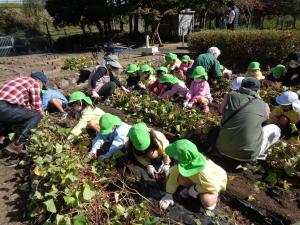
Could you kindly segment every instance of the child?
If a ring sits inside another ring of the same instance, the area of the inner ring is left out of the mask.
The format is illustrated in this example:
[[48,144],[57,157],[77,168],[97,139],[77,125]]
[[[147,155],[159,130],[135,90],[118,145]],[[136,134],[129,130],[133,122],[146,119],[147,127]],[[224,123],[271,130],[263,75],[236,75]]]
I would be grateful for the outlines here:
[[186,77],[186,73],[188,69],[192,68],[193,64],[194,64],[194,60],[191,59],[190,56],[186,55],[184,55],[181,60],[181,64],[178,71],[179,77]]
[[97,154],[98,149],[99,149],[103,146],[106,141],[108,141],[112,142],[108,152],[105,154],[99,156],[99,160],[104,160],[109,158],[112,157],[115,152],[122,149],[124,147],[129,130],[131,126],[121,121],[121,119],[117,116],[115,116],[109,113],[105,113],[100,119],[99,123],[100,127],[100,132],[94,140],[92,146],[91,150],[88,154],[89,158],[95,158]]
[[140,85],[144,87],[144,89],[148,88],[156,81],[156,77],[153,75],[154,71],[153,73],[153,68],[149,65],[147,64],[143,64],[145,65],[142,65],[140,69],[141,78],[141,82],[142,84]]
[[142,165],[147,168],[147,171],[150,176],[155,179],[158,180],[165,178],[169,171],[170,165],[170,160],[169,156],[165,154],[165,148],[169,145],[169,141],[166,138],[161,132],[150,129],[143,123],[138,123],[133,125],[130,130],[128,135],[129,139],[125,146],[126,151],[133,154],[134,158]]
[[298,136],[299,132],[292,133],[293,128],[296,128],[295,131],[300,131],[300,101],[299,101],[297,93],[290,91],[286,91],[281,94],[281,95],[276,97],[276,102],[280,106],[276,106],[273,110],[270,115],[270,120],[269,118],[270,123],[279,124],[277,125],[281,128],[282,134],[285,138],[289,138],[292,136]]
[[188,89],[185,85],[185,83],[179,80],[174,76],[170,74],[166,74],[160,78],[159,82],[164,85],[164,86],[160,94],[159,95],[160,98],[165,99],[169,99],[175,97],[178,95],[182,97],[185,97],[188,91]]
[[166,66],[171,74],[172,74],[176,71],[174,70],[178,70],[181,65],[181,61],[178,58],[176,54],[172,53],[168,53],[165,57],[166,62]]
[[220,66],[220,67],[223,77],[230,80],[232,76],[232,71],[227,69],[225,66],[221,65]]
[[209,103],[211,103],[213,99],[210,92],[210,87],[207,81],[208,77],[204,67],[200,66],[197,66],[194,70],[192,77],[194,79],[187,94],[186,95],[186,100],[184,103],[184,107],[191,108],[192,108],[193,105],[199,103],[202,107],[203,105],[203,111],[206,113],[210,112],[209,111]]
[[188,195],[200,200],[202,206],[208,210],[212,210],[215,208],[218,201],[219,192],[226,189],[227,179],[227,173],[220,167],[200,153],[195,145],[187,139],[182,139],[170,144],[166,149],[166,153],[177,162],[171,169],[167,179],[166,188],[167,193],[159,202],[161,208],[165,210],[165,209],[174,204],[173,195],[179,186],[185,187],[181,194],[182,195]]
[[286,86],[296,86],[300,84],[300,52],[298,52],[291,54],[287,59],[287,65],[288,63],[287,70],[285,76],[283,76],[282,84]]
[[69,98],[69,106],[71,107],[78,112],[80,112],[81,116],[78,123],[77,124],[72,130],[69,137],[68,136],[68,140],[72,140],[74,137],[79,136],[84,128],[89,127],[96,131],[98,133],[100,129],[99,128],[98,120],[106,113],[99,108],[95,107],[94,108],[91,98],[87,96],[82,92],[78,91],[77,91],[73,93],[72,93]]
[[58,110],[61,114],[60,118],[63,120],[68,116],[67,112],[65,112],[65,109],[68,103],[68,101],[65,96],[61,93],[55,90],[51,89],[46,89],[48,90],[42,90],[42,107],[43,111],[54,109]]
[[260,68],[260,63],[256,62],[251,62],[248,67],[248,70],[246,74],[247,77],[253,77],[259,80],[262,80],[266,78],[262,75]]
[[[231,84],[230,89],[230,91],[236,91],[240,89],[241,87],[242,82],[244,79],[244,77],[236,77]],[[227,101],[228,95],[227,97],[228,93],[229,92],[225,92],[224,94],[222,103],[218,106],[218,110],[221,115],[223,112],[224,107]]]
[[272,68],[270,73],[266,76],[266,79],[273,82],[281,82],[282,80],[282,78],[286,70],[285,66],[280,64],[279,63],[276,67]]
[[127,86],[128,90],[140,90],[144,88],[140,87],[140,77],[138,71],[139,71],[139,67],[135,64],[130,64],[126,72],[128,75],[127,82]]
[[157,71],[156,76],[157,78],[155,82],[149,87],[149,91],[151,91],[158,96],[161,91],[163,87],[163,85],[159,83],[159,79],[164,75],[168,73],[168,68],[163,66],[161,66]]

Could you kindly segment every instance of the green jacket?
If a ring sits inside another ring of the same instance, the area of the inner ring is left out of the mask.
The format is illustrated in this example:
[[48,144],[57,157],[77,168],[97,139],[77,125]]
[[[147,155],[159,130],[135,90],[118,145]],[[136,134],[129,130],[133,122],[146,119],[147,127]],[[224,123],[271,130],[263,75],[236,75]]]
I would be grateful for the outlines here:
[[266,121],[268,117],[267,113],[268,105],[259,97],[257,93],[245,88],[241,88],[238,93],[234,91],[229,93],[224,109],[222,120],[223,121],[231,115],[235,111],[251,99],[255,99],[248,105],[239,112],[222,126],[217,141],[216,146],[221,154],[234,159],[242,161],[250,161],[255,159],[259,154],[263,139],[262,123]]
[[198,66],[203,66],[208,74],[209,81],[210,80],[213,78],[217,79],[221,79],[222,75],[220,64],[218,60],[210,53],[205,53],[199,55],[194,62],[193,66],[192,68],[188,70],[188,74],[191,76],[194,69],[195,68]]

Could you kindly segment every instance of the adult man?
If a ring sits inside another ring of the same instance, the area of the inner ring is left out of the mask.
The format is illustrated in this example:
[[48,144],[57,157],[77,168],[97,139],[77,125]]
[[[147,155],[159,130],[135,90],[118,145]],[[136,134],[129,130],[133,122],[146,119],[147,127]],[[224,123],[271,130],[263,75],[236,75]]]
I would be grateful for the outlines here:
[[226,4],[230,9],[230,12],[228,16],[228,29],[236,30],[237,29],[240,15],[240,12],[236,5],[235,6],[234,2],[231,1]]
[[129,90],[124,87],[121,82],[117,79],[116,75],[119,74],[120,70],[122,67],[118,60],[117,56],[113,55],[108,55],[92,72],[90,75],[88,83],[89,93],[92,97],[96,98],[103,97],[105,101],[105,99],[113,94],[117,86],[122,88],[124,91],[129,92]]
[[42,109],[41,90],[46,87],[47,79],[43,72],[36,72],[31,74],[31,77],[23,77],[12,80],[6,82],[0,86],[0,134],[2,141],[5,135],[7,134],[12,125],[18,124],[23,126],[22,127],[19,133],[15,135],[14,141],[5,148],[9,151],[18,154],[23,151],[23,146],[30,131],[32,129],[37,126],[41,119],[43,113]]
[[222,76],[222,74],[219,61],[216,59],[220,56],[221,52],[217,47],[210,47],[207,52],[208,53],[201,54],[197,57],[191,69],[190,68],[187,72],[190,78],[194,70],[197,66],[202,66],[208,74],[208,82],[211,83],[212,79],[220,79]]
[[225,105],[223,109],[223,116],[221,122],[221,127],[218,139],[217,140],[216,146],[220,154],[235,160],[242,161],[253,161],[259,159],[265,160],[267,149],[278,141],[281,133],[279,127],[273,124],[262,127],[262,125],[268,118],[270,110],[268,106],[260,97],[258,93],[260,86],[260,82],[254,78],[245,78],[242,82],[241,88],[236,91],[230,92],[224,100],[225,101]]

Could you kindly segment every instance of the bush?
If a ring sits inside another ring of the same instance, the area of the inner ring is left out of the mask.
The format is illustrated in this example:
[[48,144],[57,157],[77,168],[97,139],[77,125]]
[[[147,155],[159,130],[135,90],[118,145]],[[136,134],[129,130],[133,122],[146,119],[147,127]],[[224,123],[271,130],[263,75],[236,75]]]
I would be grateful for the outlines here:
[[205,53],[210,46],[217,46],[222,52],[220,58],[220,62],[227,67],[236,70],[244,72],[251,61],[257,61],[261,63],[263,69],[267,69],[269,66],[273,66],[277,64],[290,53],[300,49],[300,31],[286,31],[264,30],[238,31],[207,31],[194,33],[189,36],[188,41],[189,48],[197,53]]

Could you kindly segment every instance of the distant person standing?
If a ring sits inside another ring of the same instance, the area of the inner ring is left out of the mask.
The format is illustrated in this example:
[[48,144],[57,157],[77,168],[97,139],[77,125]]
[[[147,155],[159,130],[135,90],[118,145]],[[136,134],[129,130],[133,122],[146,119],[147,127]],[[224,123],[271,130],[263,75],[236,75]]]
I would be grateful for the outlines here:
[[230,9],[230,12],[228,16],[228,23],[227,25],[228,29],[236,30],[237,29],[240,15],[240,12],[238,8],[233,1],[231,1],[226,4]]

